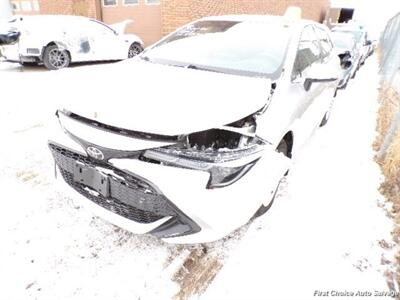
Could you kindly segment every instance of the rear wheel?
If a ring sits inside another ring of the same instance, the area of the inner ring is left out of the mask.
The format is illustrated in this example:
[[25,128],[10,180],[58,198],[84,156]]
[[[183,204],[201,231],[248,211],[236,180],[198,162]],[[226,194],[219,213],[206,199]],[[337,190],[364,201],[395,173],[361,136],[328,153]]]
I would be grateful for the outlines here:
[[43,57],[43,62],[46,68],[50,70],[55,70],[65,68],[69,66],[71,60],[68,51],[64,49],[60,49],[57,45],[53,45],[46,47]]
[[138,43],[133,43],[130,47],[128,53],[128,58],[132,58],[137,55],[143,51],[143,47]]

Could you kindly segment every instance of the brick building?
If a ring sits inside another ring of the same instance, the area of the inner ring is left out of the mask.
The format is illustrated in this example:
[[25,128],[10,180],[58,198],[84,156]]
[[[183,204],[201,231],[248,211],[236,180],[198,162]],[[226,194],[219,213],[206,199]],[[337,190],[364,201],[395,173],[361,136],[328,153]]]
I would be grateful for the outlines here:
[[227,14],[273,14],[282,15],[288,6],[297,6],[302,9],[304,18],[311,19],[317,21],[322,21],[329,6],[331,0],[10,0],[14,8],[14,13],[19,14],[69,14],[82,15],[98,19],[110,24],[129,19],[135,20],[126,31],[138,34],[148,45],[180,26],[195,19],[205,16]]
[[202,17],[212,15],[235,14],[264,14],[281,15],[285,13],[288,6],[299,6],[302,10],[303,18],[314,20],[319,22],[323,20],[326,12],[330,5],[330,0],[222,0],[218,1],[210,0],[164,0],[162,3],[162,33],[165,34],[190,21]]

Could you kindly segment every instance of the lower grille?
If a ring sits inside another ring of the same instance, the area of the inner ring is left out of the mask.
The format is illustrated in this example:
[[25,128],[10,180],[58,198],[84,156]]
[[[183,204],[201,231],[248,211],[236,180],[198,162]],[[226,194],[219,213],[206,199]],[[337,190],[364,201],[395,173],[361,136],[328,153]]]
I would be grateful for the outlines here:
[[[112,166],[107,163],[98,162],[87,157],[54,144],[50,143],[49,147],[65,181],[67,183],[78,192],[96,204],[106,209],[133,221],[144,224],[152,223],[167,216],[177,216],[175,210],[170,206],[167,198],[159,192],[154,186],[140,178]],[[100,194],[91,192],[90,188],[74,180],[74,165],[78,162],[91,167],[100,167],[116,174],[119,178],[109,175],[110,183],[110,196],[107,198]]]

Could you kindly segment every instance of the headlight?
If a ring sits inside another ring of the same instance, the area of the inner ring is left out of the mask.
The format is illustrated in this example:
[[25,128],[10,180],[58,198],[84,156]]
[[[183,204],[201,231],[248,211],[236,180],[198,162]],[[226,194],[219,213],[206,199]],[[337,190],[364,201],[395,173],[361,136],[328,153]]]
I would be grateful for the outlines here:
[[171,146],[148,150],[144,153],[143,158],[150,161],[170,166],[206,171],[210,174],[210,179],[206,188],[214,188],[227,186],[237,181],[255,165],[267,143],[263,140],[255,136],[250,136],[226,130],[214,129],[203,132],[195,133],[187,136],[182,143]]

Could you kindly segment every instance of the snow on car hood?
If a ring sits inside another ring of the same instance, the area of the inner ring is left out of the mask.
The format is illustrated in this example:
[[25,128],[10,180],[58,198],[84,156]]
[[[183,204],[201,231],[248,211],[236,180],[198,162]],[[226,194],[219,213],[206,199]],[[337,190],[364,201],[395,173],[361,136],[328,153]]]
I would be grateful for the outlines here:
[[110,125],[122,128],[156,134],[175,135],[196,132],[226,125],[254,113],[265,105],[270,91],[271,83],[269,79],[247,77],[155,64],[134,59],[116,64],[97,66],[98,71],[88,73],[86,68],[61,70],[71,89],[62,93],[59,98],[61,107],[76,114]]

